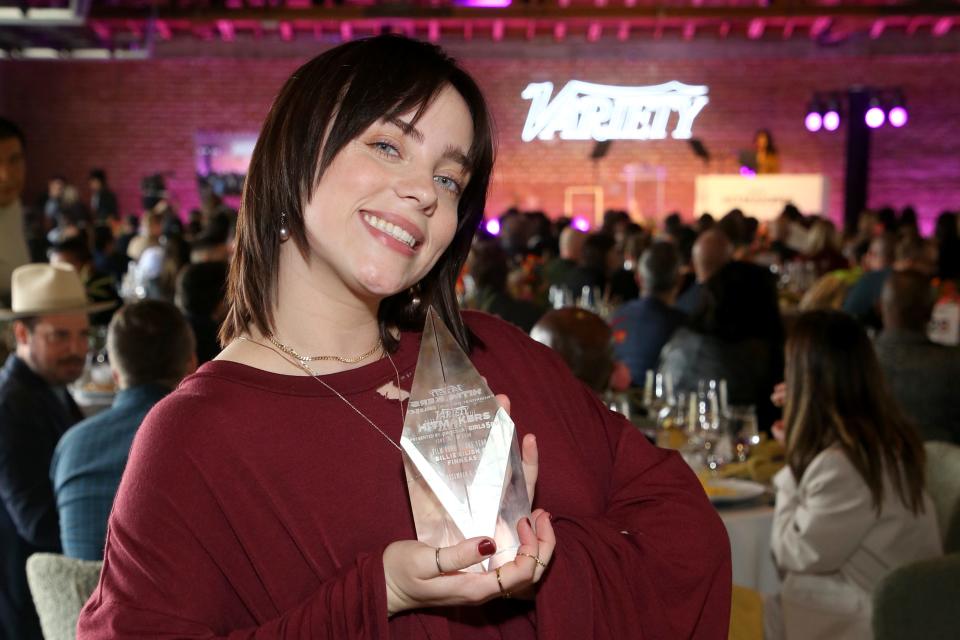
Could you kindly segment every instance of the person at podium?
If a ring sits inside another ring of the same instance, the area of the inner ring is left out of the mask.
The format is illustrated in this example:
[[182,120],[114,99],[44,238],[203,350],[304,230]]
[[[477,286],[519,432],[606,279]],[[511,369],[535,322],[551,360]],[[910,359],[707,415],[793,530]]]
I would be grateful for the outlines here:
[[750,150],[745,149],[739,152],[739,162],[741,166],[756,174],[775,174],[780,172],[780,166],[779,155],[771,133],[766,129],[759,129],[754,136],[754,148]]
[[755,169],[757,174],[775,174],[780,172],[780,165],[779,156],[772,135],[768,129],[761,129],[756,132],[754,139]]

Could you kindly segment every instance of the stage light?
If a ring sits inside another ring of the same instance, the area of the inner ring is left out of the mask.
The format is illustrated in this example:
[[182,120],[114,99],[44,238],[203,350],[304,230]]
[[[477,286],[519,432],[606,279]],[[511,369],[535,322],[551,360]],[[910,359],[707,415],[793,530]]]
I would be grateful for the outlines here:
[[908,112],[903,106],[895,106],[889,111],[888,116],[889,123],[896,128],[900,128],[906,124],[908,120]]
[[811,132],[817,132],[823,127],[823,119],[820,113],[816,111],[809,111],[806,116],[804,122],[806,129]]
[[824,129],[831,132],[836,131],[840,125],[840,115],[838,111],[831,109],[824,114],[822,120]]
[[586,217],[582,216],[577,216],[572,219],[571,225],[577,230],[586,233],[590,231],[591,226],[590,222]]
[[886,118],[885,114],[882,108],[878,106],[871,106],[866,112],[864,118],[867,126],[874,129],[881,127],[884,123]]
[[505,8],[511,5],[512,0],[457,0],[454,4],[465,7],[482,8]]
[[488,234],[495,236],[498,236],[501,230],[501,226],[499,218],[492,218],[485,223],[485,228]]

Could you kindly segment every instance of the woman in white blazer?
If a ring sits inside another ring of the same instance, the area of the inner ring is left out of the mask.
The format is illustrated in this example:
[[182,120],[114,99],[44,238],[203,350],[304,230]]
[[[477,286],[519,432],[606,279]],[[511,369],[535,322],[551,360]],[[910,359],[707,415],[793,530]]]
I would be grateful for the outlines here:
[[837,640],[871,638],[871,599],[874,588],[886,574],[900,566],[943,553],[933,505],[924,491],[924,449],[916,428],[905,419],[888,392],[870,342],[860,324],[844,313],[820,310],[799,316],[786,346],[786,393],[783,430],[778,434],[785,439],[787,466],[773,478],[777,493],[771,547],[785,579],[779,598],[767,603],[767,635],[774,638]]

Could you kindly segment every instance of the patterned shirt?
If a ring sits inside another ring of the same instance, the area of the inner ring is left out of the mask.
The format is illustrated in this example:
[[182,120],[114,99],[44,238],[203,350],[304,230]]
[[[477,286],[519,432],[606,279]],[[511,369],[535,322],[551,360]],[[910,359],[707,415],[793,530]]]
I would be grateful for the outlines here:
[[144,384],[120,391],[110,409],[80,422],[64,435],[55,449],[50,469],[60,520],[60,531],[64,554],[70,557],[89,560],[102,560],[107,522],[133,439],[146,413],[171,389],[153,384]]

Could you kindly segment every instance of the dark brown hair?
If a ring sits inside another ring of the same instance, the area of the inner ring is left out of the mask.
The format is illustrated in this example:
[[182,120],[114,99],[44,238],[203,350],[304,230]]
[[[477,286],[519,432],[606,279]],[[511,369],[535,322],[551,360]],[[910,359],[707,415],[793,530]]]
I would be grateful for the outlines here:
[[195,339],[191,328],[178,308],[169,302],[153,299],[148,299],[124,306],[115,313],[108,327],[107,344],[111,365],[116,368],[127,385],[132,386],[149,383],[161,384],[171,388],[175,387],[187,372],[187,367],[195,348]]
[[473,142],[468,154],[470,178],[458,204],[458,225],[454,238],[431,271],[418,283],[420,305],[411,305],[412,292],[400,292],[381,301],[378,313],[381,337],[388,350],[395,350],[398,341],[388,332],[391,326],[407,329],[422,329],[425,307],[433,305],[463,348],[469,349],[469,335],[461,319],[455,293],[455,283],[470,248],[471,240],[482,218],[494,155],[492,125],[484,99],[475,81],[438,47],[391,34],[345,43],[314,58],[295,71],[282,88],[267,117],[254,150],[245,184],[237,223],[236,250],[230,269],[227,296],[229,311],[219,336],[223,345],[238,336],[252,324],[264,334],[272,331],[280,242],[281,212],[285,213],[290,237],[306,260],[309,256],[302,211],[328,167],[342,148],[376,121],[395,118],[414,109],[414,125],[444,87],[452,86],[466,102],[473,120]]
[[883,502],[884,476],[889,477],[897,494],[905,506],[917,514],[923,510],[922,493],[924,485],[924,449],[917,430],[903,415],[888,390],[872,346],[863,328],[849,315],[836,311],[812,311],[800,315],[793,325],[786,347],[786,377],[787,393],[784,415],[787,447],[787,462],[798,482],[816,455],[833,445],[840,446],[869,488],[875,508],[879,512]]

